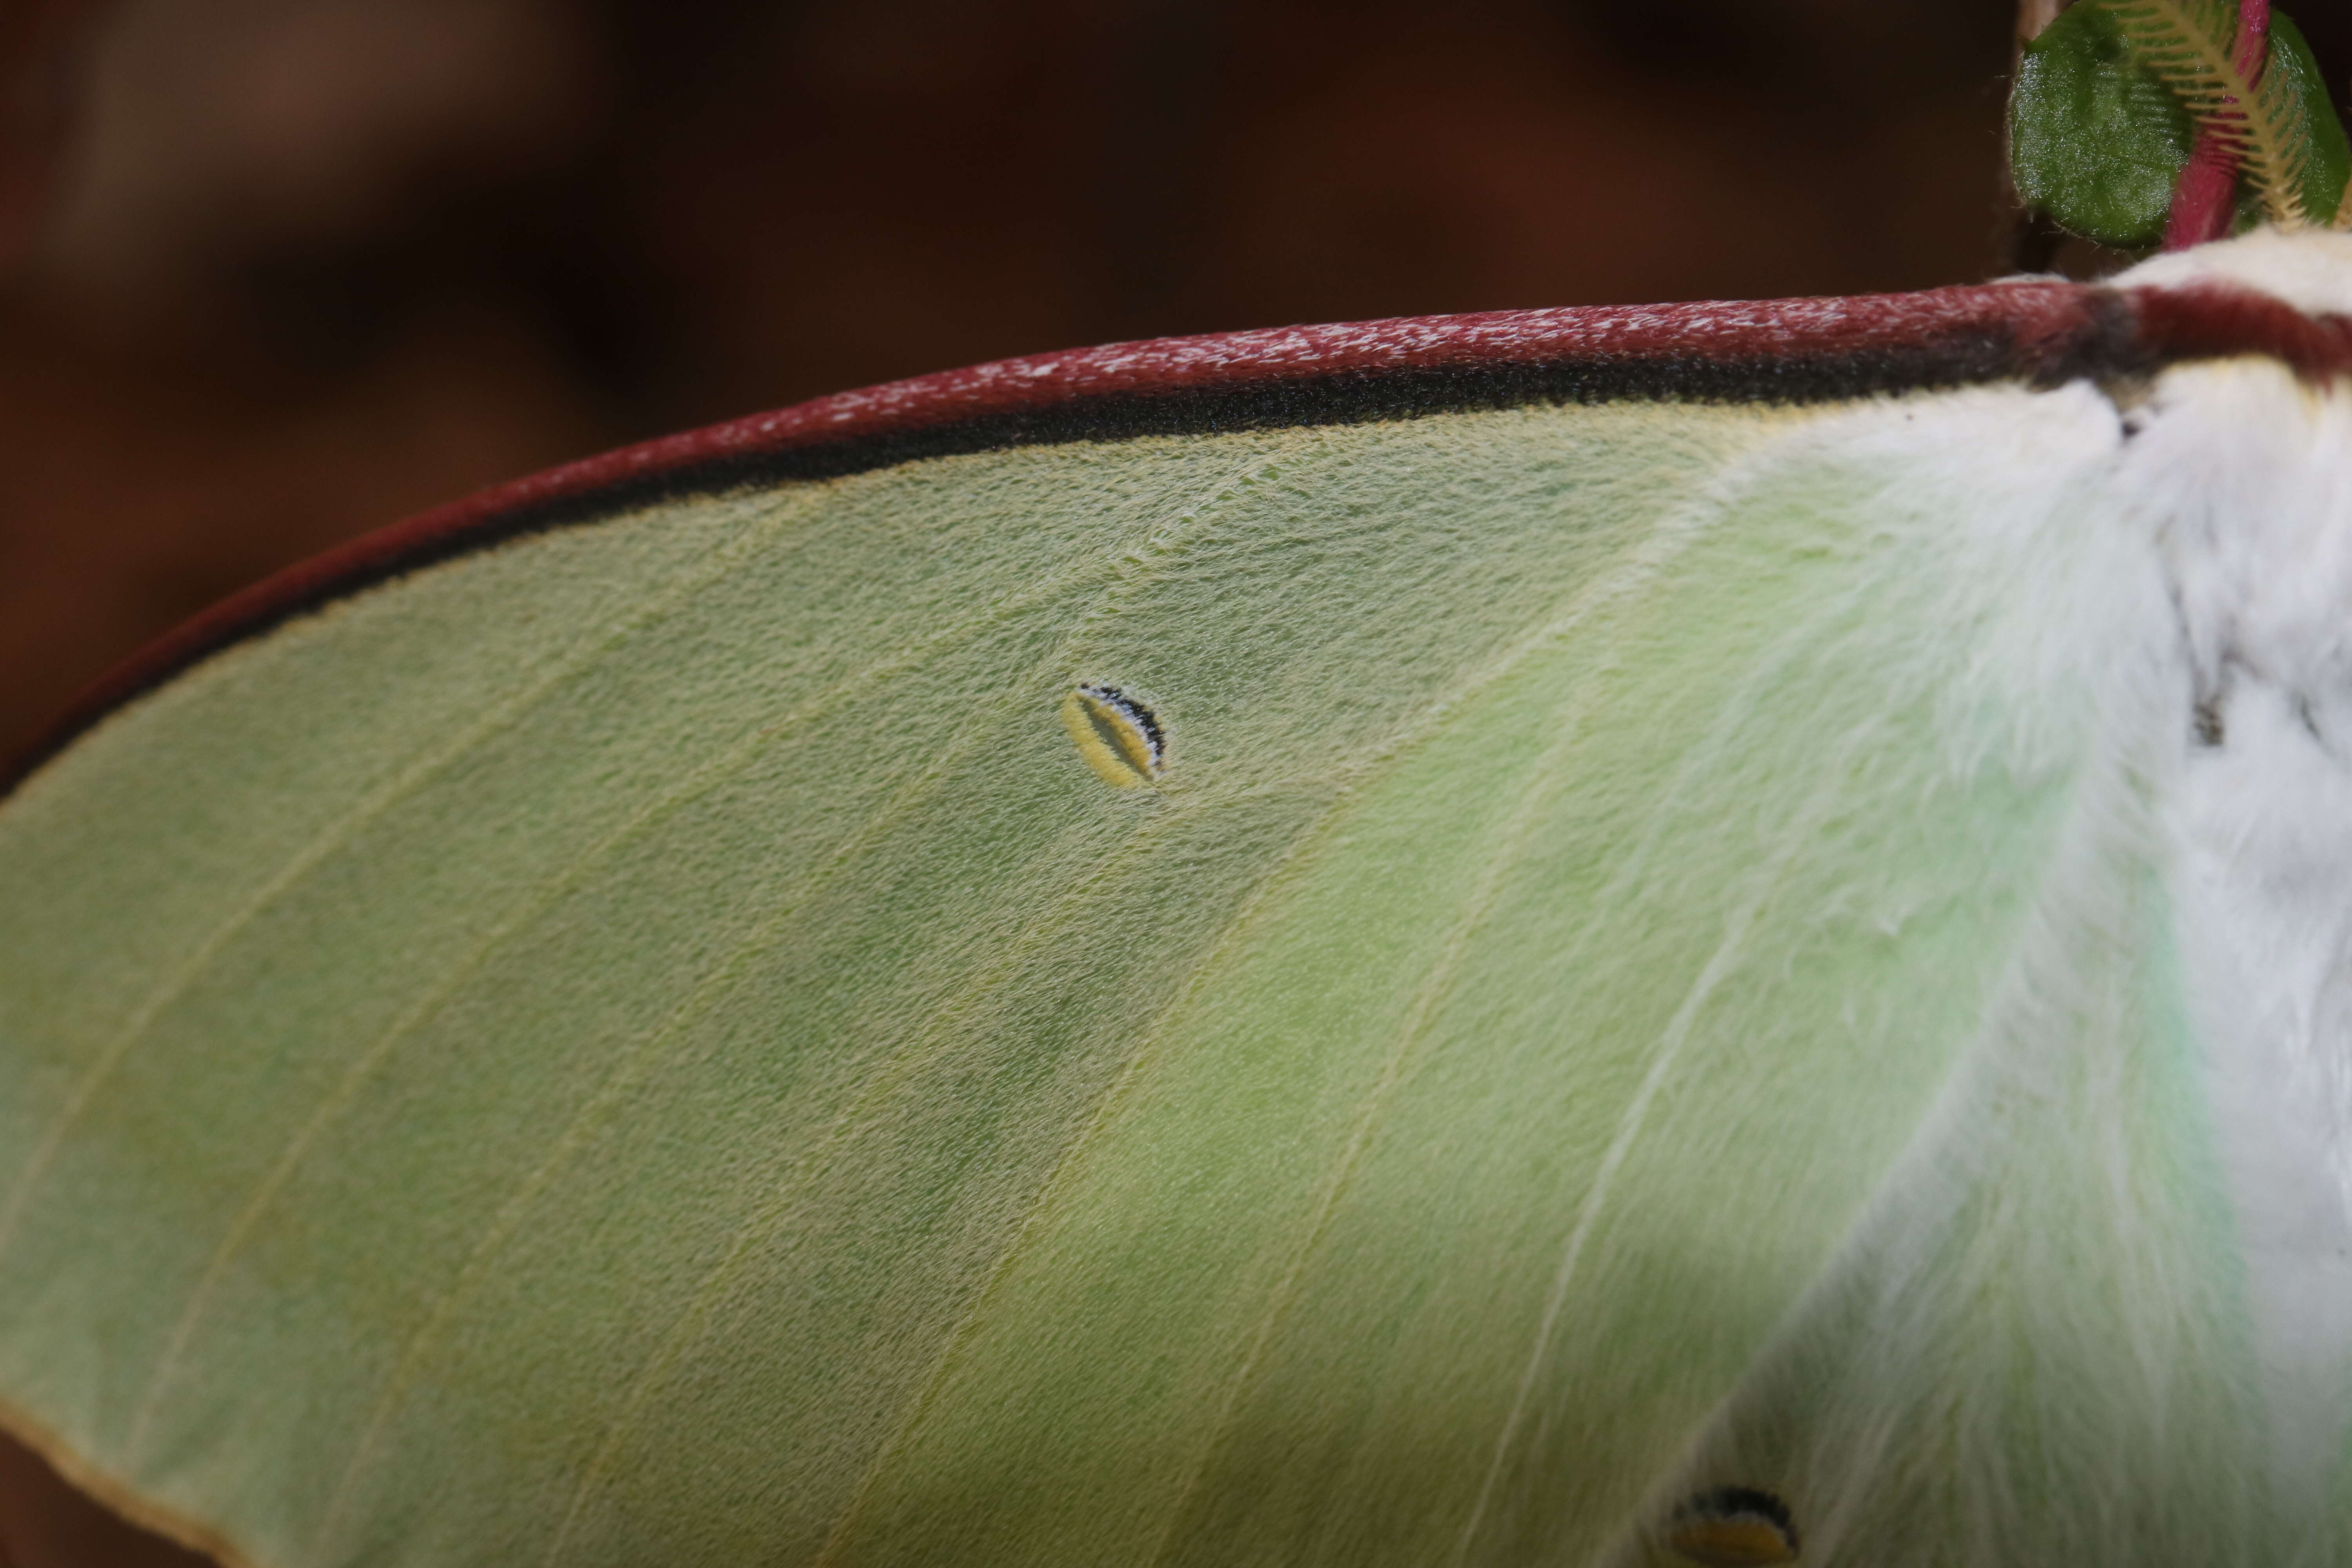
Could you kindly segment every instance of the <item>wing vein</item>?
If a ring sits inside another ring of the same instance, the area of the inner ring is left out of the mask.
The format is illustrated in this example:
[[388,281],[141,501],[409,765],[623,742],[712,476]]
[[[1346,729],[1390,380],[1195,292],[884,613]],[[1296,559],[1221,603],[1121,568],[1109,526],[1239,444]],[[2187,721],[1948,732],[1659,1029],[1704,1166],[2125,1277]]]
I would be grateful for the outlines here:
[[1717,507],[1703,499],[1666,511],[1649,537],[1627,549],[1625,562],[1614,571],[1601,571],[1572,595],[1564,609],[1463,676],[1405,718],[1390,737],[1349,763],[1322,809],[1305,826],[1261,885],[1222,931],[1192,981],[1155,1019],[1152,1029],[1108,1089],[1087,1126],[1055,1165],[928,1378],[915,1407],[867,1468],[811,1568],[821,1568],[837,1550],[885,1464],[919,1425],[953,1361],[974,1336],[995,1287],[1077,1157],[1108,1122],[1109,1113],[1164,1034],[1166,1025],[1219,969],[1268,899],[1305,858],[1307,847],[1322,836],[1341,803],[1354,791],[1394,768],[1411,750],[1444,728],[1472,697],[1496,683],[1603,607],[1640,590],[1702,531]]
[[1457,1567],[1465,1561],[1489,1509],[1510,1449],[1517,1436],[1585,1250],[1612,1194],[1614,1180],[1643,1129],[1652,1105],[1676,1068],[1698,1015],[1738,960],[1753,922],[1799,851],[1811,842],[1823,816],[1838,798],[1847,762],[1876,726],[1866,722],[1847,733],[1822,771],[1822,781],[1789,824],[1767,862],[1749,877],[1745,898],[1730,913],[1717,945],[1653,1046],[1649,1067],[1620,1117],[1618,1126],[1589,1185],[1549,1289],[1527,1360],[1453,1559]]
[[1147,1563],[1162,1563],[1176,1543],[1186,1510],[1221,1449],[1273,1339],[1364,1157],[1384,1110],[1424,1038],[1433,1016],[1452,984],[1475,933],[1486,925],[1507,871],[1533,823],[1538,807],[1558,788],[1560,763],[1580,732],[1586,705],[1577,700],[1556,726],[1555,735],[1530,766],[1528,777],[1486,858],[1442,950],[1417,988],[1356,1116],[1330,1177],[1316,1199],[1301,1237],[1267,1301],[1196,1463],[1169,1511],[1168,1523]]
[[14,1243],[40,1182],[64,1149],[68,1133],[88,1113],[122,1063],[173,1003],[187,992],[235,939],[367,826],[464,760],[472,751],[514,723],[562,684],[672,611],[696,590],[716,580],[777,531],[780,518],[721,542],[696,563],[680,569],[657,593],[615,622],[576,640],[531,681],[398,773],[317,836],[242,903],[142,1003],[75,1086],[19,1173],[0,1213],[0,1255]]
[[[706,976],[656,1030],[626,1056],[551,1147],[548,1154],[504,1201],[400,1354],[321,1517],[315,1542],[322,1551],[425,1351],[489,1260],[515,1233],[527,1211],[604,1121],[626,1089],[659,1069],[662,1044],[674,1038],[719,994],[754,953],[763,951],[804,916],[818,896],[871,844],[939,784],[953,760],[968,752],[986,724],[969,721],[957,739],[826,856],[824,870],[805,885],[794,901],[774,912]],[[929,657],[1012,611],[1074,587],[1100,568],[1091,560],[1046,576],[930,636],[911,648],[857,670],[783,720],[762,728],[652,807],[598,851],[616,847],[623,837],[717,785],[773,742],[870,689],[875,681],[895,670],[918,667]]]
[[989,619],[1065,587],[1084,574],[1066,572],[1040,581],[929,637],[908,653],[879,661],[845,677],[782,719],[757,726],[719,754],[643,806],[502,919],[353,1059],[258,1183],[208,1258],[162,1351],[130,1429],[125,1452],[135,1458],[143,1445],[173,1372],[230,1266],[317,1139],[340,1113],[354,1103],[366,1082],[403,1041],[421,1027],[505,944],[528,931],[573,890],[587,884],[593,871],[669,816],[721,785],[768,750],[866,691],[877,680],[984,627]]
[[[744,1221],[728,1252],[715,1264],[632,1384],[620,1408],[576,1483],[541,1563],[557,1563],[593,1491],[660,1376],[677,1360],[721,1285],[760,1237],[769,1234],[791,1211],[803,1180],[846,1133],[857,1114],[902,1080],[904,1074],[882,1073],[819,1133],[814,1148],[795,1161],[775,1200]],[[1160,566],[1215,506],[1251,486],[1272,464],[1258,457],[1241,465],[1118,561],[1108,599],[1124,599],[1156,576]],[[1038,923],[1013,940],[1016,955],[1059,930],[1087,892],[1115,874],[1118,861],[1114,856],[1056,903],[1063,920]],[[1059,640],[1040,668],[1066,660],[1069,649],[1110,616],[1106,608],[1083,616],[1070,635]],[[1123,853],[1129,854],[1188,814],[1182,807],[1132,835]],[[1001,984],[1020,967],[1017,963],[997,964],[995,976],[965,988],[967,997],[984,986]],[[940,1034],[942,1021],[962,1012],[951,1006],[934,1018],[915,1044],[917,1047]],[[901,1050],[896,1058],[904,1062],[911,1053]],[[863,1479],[854,1494],[863,1496]]]

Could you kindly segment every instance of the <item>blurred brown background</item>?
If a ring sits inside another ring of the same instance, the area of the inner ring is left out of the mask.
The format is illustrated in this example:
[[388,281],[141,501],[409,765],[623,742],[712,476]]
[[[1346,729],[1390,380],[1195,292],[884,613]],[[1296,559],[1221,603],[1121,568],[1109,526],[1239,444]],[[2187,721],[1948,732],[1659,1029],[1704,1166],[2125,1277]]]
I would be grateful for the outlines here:
[[[1982,279],[2004,268],[2000,118],[2017,9],[2011,0],[0,0],[0,752],[21,744],[81,685],[145,637],[278,565],[468,489],[619,443],[872,382],[988,358],[1122,338],[1324,320],[1574,303],[1899,289]],[[0,1564],[124,1562],[95,1511],[24,1511],[46,1485],[37,1461],[0,1446]],[[2331,0],[2299,17],[2331,73],[2352,66],[2352,8]]]

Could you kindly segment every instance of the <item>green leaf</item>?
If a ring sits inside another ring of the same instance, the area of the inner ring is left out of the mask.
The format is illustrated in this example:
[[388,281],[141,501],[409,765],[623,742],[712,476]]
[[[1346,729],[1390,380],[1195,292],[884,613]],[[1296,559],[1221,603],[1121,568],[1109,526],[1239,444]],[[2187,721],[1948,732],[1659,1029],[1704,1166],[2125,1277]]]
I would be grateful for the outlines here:
[[2266,88],[2275,79],[2299,102],[2301,122],[2307,128],[2308,153],[2297,174],[2301,205],[2313,222],[2325,225],[2336,219],[2347,180],[2352,180],[2352,143],[2335,108],[2330,87],[2299,29],[2286,15],[2273,11]]
[[2136,59],[2116,16],[2098,4],[2079,4],[2063,12],[2025,47],[2009,110],[2012,178],[2022,199],[2073,233],[2116,247],[2133,249],[2150,247],[2162,237],[2175,184],[2193,148],[2196,128],[2192,116],[2158,74]]
[[2063,13],[2025,47],[2011,105],[2011,173],[2021,197],[2071,231],[2120,248],[2145,248],[2161,238],[2174,186],[2200,125],[2238,146],[2247,194],[2272,222],[2326,224],[2335,216],[2352,165],[2352,150],[2316,63],[2291,18],[2273,11],[2269,61],[2259,87],[2250,90],[2228,58],[2232,16],[2228,6],[2185,0],[2085,0]]

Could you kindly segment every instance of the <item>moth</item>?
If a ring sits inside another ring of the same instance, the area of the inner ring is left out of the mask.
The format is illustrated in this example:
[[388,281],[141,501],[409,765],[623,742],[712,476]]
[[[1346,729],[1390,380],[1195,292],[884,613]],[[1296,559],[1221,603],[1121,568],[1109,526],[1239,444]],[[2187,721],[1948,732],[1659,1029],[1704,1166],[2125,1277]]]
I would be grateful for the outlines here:
[[425,516],[259,586],[149,650],[69,718],[0,802],[0,1423],[130,1514],[236,1564],[1868,1563],[1874,1566],[2352,1563],[2352,237],[2266,232],[2159,258],[2098,287],[2033,279],[1893,297],[1505,313],[1245,333],[1053,354],[855,393],[560,470]]

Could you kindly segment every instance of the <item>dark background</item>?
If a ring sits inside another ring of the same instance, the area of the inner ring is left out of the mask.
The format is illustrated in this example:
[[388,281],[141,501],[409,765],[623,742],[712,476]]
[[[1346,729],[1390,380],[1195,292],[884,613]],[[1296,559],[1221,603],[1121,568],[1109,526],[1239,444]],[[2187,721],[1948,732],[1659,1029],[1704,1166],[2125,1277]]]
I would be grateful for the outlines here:
[[[0,752],[15,749],[101,668],[173,620],[289,561],[466,490],[616,444],[860,384],[989,358],[1118,339],[1314,321],[1580,303],[1902,289],[1988,278],[2009,264],[2000,126],[2016,16],[2011,0],[0,0]],[[147,1561],[118,1525],[61,1493],[23,1450],[0,1443],[0,1568]],[[2300,20],[2335,80],[2352,67],[2352,6],[2306,0]]]

